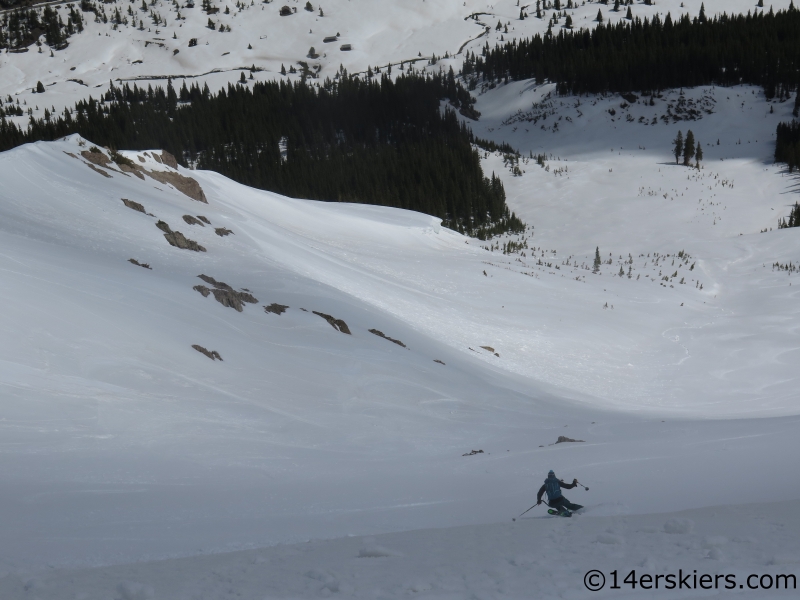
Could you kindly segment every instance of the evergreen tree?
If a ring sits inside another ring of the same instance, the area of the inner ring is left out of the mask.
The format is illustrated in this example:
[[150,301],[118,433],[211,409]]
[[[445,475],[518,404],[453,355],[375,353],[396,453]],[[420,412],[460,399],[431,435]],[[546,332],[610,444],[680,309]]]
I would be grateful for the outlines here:
[[603,23],[603,17],[601,9],[598,9],[596,20],[599,23]]
[[680,158],[683,153],[684,149],[684,142],[683,135],[681,131],[679,131],[676,137],[673,141],[673,154],[676,160],[676,164],[679,164]]
[[601,263],[601,259],[599,251],[599,247],[600,246],[596,247],[596,251],[594,260],[593,265],[593,273],[598,273],[600,268]]
[[700,163],[703,159],[703,151],[701,143],[698,140],[695,152],[696,164],[696,165],[699,170],[700,166]]
[[687,133],[685,140],[683,152],[684,166],[689,166],[691,160],[695,155],[695,141],[693,132],[690,129]]

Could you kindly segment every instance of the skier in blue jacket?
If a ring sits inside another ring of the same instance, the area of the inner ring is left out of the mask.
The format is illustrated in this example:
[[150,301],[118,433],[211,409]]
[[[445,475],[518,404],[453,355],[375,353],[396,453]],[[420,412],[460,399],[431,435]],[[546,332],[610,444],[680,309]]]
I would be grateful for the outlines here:
[[574,479],[572,483],[566,483],[556,478],[554,471],[550,470],[547,478],[537,494],[537,506],[542,503],[542,495],[546,492],[548,496],[548,505],[559,512],[570,511],[576,511],[584,507],[583,506],[571,503],[561,494],[561,488],[571,489],[577,486],[577,479]]

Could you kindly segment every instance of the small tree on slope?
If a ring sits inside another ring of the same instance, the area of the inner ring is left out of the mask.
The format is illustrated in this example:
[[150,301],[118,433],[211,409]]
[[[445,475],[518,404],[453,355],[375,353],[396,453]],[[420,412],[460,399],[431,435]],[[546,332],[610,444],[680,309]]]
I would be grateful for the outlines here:
[[684,145],[683,156],[684,162],[684,166],[689,166],[691,160],[695,155],[695,141],[693,133],[690,129],[687,133]]
[[673,142],[673,153],[676,160],[676,164],[679,164],[679,160],[683,152],[684,144],[683,134],[680,130]]

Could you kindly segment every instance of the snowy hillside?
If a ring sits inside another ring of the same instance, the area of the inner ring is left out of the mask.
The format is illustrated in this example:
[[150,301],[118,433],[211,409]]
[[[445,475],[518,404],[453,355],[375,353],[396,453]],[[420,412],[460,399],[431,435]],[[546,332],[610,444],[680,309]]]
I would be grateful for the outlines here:
[[[535,269],[438,226],[431,217],[390,209],[292,200],[242,187],[210,172],[173,172],[158,153],[125,153],[135,167],[115,165],[76,136],[66,141],[25,146],[0,156],[4,313],[2,317],[3,459],[3,571],[22,574],[38,567],[122,563],[358,534],[505,521],[529,506],[547,468],[590,482],[591,492],[571,492],[572,499],[587,504],[587,516],[623,515],[765,500],[746,472],[770,481],[770,501],[797,499],[797,482],[788,477],[797,453],[797,405],[793,394],[791,276],[762,268],[758,278],[729,264],[741,238],[696,249],[709,290],[664,287],[605,274],[579,281]],[[782,232],[747,235],[748,251],[761,256],[797,253],[797,238]],[[177,233],[205,248],[204,252],[172,246]],[[713,474],[714,485],[687,494],[686,481],[706,481]],[[199,183],[207,204],[177,190],[175,185],[201,198],[186,176]],[[756,307],[768,301],[771,311],[762,327]],[[742,290],[725,302],[712,297],[727,289]],[[203,356],[193,345],[218,353],[222,361]],[[554,444],[561,435],[584,442]],[[681,331],[696,326],[695,342]],[[740,371],[749,379],[734,387]],[[371,328],[407,347],[379,337]]]
[[[107,89],[110,81],[142,85],[165,85],[164,78],[173,77],[177,85],[206,82],[213,91],[224,87],[255,67],[254,80],[280,79],[281,66],[298,70],[290,79],[300,78],[304,64],[322,79],[335,77],[341,66],[351,74],[392,65],[396,73],[400,63],[413,61],[416,69],[460,68],[466,51],[480,54],[481,47],[545,32],[555,11],[550,0],[540,19],[535,18],[535,2],[519,4],[516,0],[451,0],[396,2],[388,0],[331,0],[321,3],[312,2],[314,11],[307,11],[299,0],[275,0],[267,4],[233,0],[210,2],[218,12],[204,13],[200,2],[193,8],[163,0],[149,1],[145,12],[137,2],[98,3],[98,14],[83,11],[84,31],[70,36],[67,48],[50,53],[42,35],[42,52],[33,44],[26,53],[0,53],[0,97],[19,102],[26,114],[16,122],[27,124],[29,107],[36,118],[42,118],[45,107],[58,113],[91,95],[96,99]],[[703,3],[707,15],[741,13],[757,9],[751,0],[660,0],[649,7],[639,2],[632,6],[632,16],[639,18],[688,14],[696,18]],[[575,8],[567,9],[565,0],[561,8],[573,18],[573,28],[596,26],[597,11],[602,10],[605,22],[625,21],[627,10],[613,11],[613,3],[604,6],[596,2],[575,2]],[[786,10],[791,0],[773,0],[764,9]],[[56,4],[62,21],[66,22],[68,8],[79,4]],[[279,16],[282,5],[297,11],[289,16]],[[45,88],[45,96],[32,93],[40,80]],[[429,66],[428,61],[433,57],[455,57]],[[115,24],[115,10],[128,24]],[[520,21],[520,7],[530,16]],[[561,17],[554,30],[565,25],[565,17]],[[352,50],[340,50],[346,43]],[[318,57],[310,56],[312,46]]]
[[[480,120],[467,122],[477,136],[518,148],[522,158],[482,151],[483,170],[503,178],[509,207],[530,226],[524,233],[484,241],[459,235],[428,215],[383,207],[297,200],[246,187],[213,172],[184,169],[162,150],[112,152],[78,136],[21,146],[0,157],[0,598],[173,599],[349,597],[500,598],[589,598],[583,577],[590,569],[661,574],[690,570],[717,575],[800,575],[798,452],[800,337],[797,276],[800,229],[776,229],[798,198],[798,177],[773,161],[776,125],[791,118],[792,102],[767,101],[760,87],[668,89],[655,97],[557,96],[552,86],[527,81],[475,89]],[[280,17],[281,3],[215,2],[216,14],[158,1],[145,11],[130,3],[138,26],[91,20],[62,50],[0,54],[0,95],[25,109],[17,124],[103,93],[112,79],[144,86],[201,82],[214,90],[245,77],[296,80],[301,61],[323,78],[417,59],[416,69],[459,69],[465,52],[546,30],[554,9],[536,20],[533,2],[331,0],[306,12],[303,1],[285,0],[296,12]],[[521,518],[549,470],[588,485],[565,493],[586,509],[572,519],[550,518],[540,506]],[[691,130],[704,149],[700,168],[675,165],[671,140]],[[653,6],[631,5],[635,17],[700,12],[700,0],[660,0]],[[588,1],[568,10],[576,26],[592,27],[599,8],[607,20],[625,19],[626,11]],[[704,0],[706,15],[756,10],[753,0]],[[607,589],[599,597],[649,597],[653,592]],[[793,592],[737,590],[749,597],[788,597]],[[102,8],[127,15],[129,3],[111,3]],[[668,597],[696,597],[705,592],[675,590]]]

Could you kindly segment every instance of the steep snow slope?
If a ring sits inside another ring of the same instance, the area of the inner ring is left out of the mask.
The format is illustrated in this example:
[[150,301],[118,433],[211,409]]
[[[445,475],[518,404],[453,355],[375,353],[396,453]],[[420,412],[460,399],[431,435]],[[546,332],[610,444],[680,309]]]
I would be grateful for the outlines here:
[[[480,53],[481,47],[545,32],[554,9],[543,11],[543,19],[535,19],[535,3],[522,3],[531,16],[521,21],[517,0],[451,0],[396,2],[389,0],[331,0],[315,4],[312,13],[304,10],[305,3],[295,0],[258,3],[224,0],[212,3],[220,12],[208,16],[198,5],[192,9],[157,0],[142,12],[140,3],[116,2],[102,4],[107,23],[90,12],[84,13],[85,31],[70,38],[68,47],[51,55],[45,45],[41,54],[34,45],[26,54],[0,53],[0,95],[5,101],[9,95],[37,118],[43,118],[45,107],[59,113],[91,94],[95,99],[107,89],[110,81],[166,86],[165,77],[174,77],[176,85],[206,82],[213,91],[236,81],[255,66],[254,80],[279,79],[281,67],[301,69],[301,61],[324,78],[333,78],[341,66],[352,74],[393,63],[395,71],[401,61],[416,61],[415,68],[438,69],[452,64],[458,72],[465,52]],[[751,0],[660,0],[650,7],[639,3],[631,7],[634,17],[697,15],[704,3],[707,15],[741,13],[757,9]],[[576,2],[577,7],[568,11],[576,27],[594,28],[599,8],[606,22],[624,20],[628,12],[594,2]],[[431,56],[457,55],[455,61],[426,67]],[[776,10],[787,9],[791,0],[774,0],[768,4]],[[287,4],[298,12],[281,18],[278,9]],[[129,25],[114,25],[113,16],[118,9]],[[31,93],[40,80],[47,90],[43,96]],[[28,114],[13,119],[21,125],[27,124]],[[339,34],[337,42],[324,43],[324,38]],[[61,17],[66,21],[66,6],[60,6]],[[343,44],[351,44],[352,51],[340,51]],[[308,55],[313,46],[319,58]],[[220,32],[221,26],[230,27],[231,32]],[[565,25],[563,16],[554,29]],[[287,75],[295,81],[301,75]],[[198,45],[188,47],[193,38]]]
[[[738,319],[711,304],[711,292],[669,288],[693,310],[687,317],[663,287],[649,282],[633,295],[628,279],[587,275],[585,283],[520,267],[520,263],[443,228],[432,217],[385,208],[291,200],[240,186],[212,172],[182,171],[199,181],[209,204],[193,200],[170,186],[162,174],[138,176],[86,163],[90,144],[76,138],[26,146],[0,155],[0,253],[2,257],[0,373],[1,404],[0,570],[13,573],[50,565],[95,565],[258,547],[307,539],[503,521],[527,508],[547,469],[584,480],[592,489],[569,494],[595,516],[674,510],[765,499],[753,476],[768,481],[770,500],[797,499],[799,490],[791,474],[798,448],[796,396],[787,393],[798,377],[789,360],[797,327],[787,275],[761,270],[762,285],[709,252],[706,256],[709,286],[748,288]],[[202,274],[256,297],[239,312],[193,290]],[[718,324],[687,360],[665,331],[712,320]],[[797,251],[794,232],[750,235],[753,252]],[[731,344],[727,365],[732,376],[747,369],[741,393],[715,375],[719,344]],[[158,220],[206,248],[195,253],[168,245]],[[759,331],[754,315],[765,302],[784,322]],[[148,171],[172,172],[144,152],[126,155]],[[346,321],[352,335],[342,334],[312,310]],[[760,350],[776,359],[760,370],[747,370]],[[223,361],[213,361],[191,347],[196,344],[219,353]],[[274,302],[291,307],[282,316],[263,310]],[[371,328],[406,344],[407,349],[370,333]],[[147,214],[126,207],[122,197],[140,203]],[[183,215],[209,220],[204,226],[184,222]],[[552,444],[563,434],[584,443]],[[774,393],[752,391],[778,383]]]

